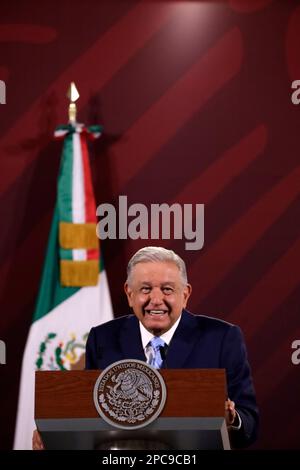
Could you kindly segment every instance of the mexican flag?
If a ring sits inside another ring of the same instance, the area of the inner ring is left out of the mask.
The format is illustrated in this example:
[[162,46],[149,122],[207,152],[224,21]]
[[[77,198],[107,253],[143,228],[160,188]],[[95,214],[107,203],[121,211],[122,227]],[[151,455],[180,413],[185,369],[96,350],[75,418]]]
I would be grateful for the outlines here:
[[55,136],[64,139],[62,158],[58,181],[57,200],[48,242],[47,250],[36,307],[23,358],[14,445],[14,449],[32,449],[32,432],[36,427],[34,421],[34,404],[35,370],[67,370],[84,368],[84,356],[86,339],[91,327],[112,319],[113,315],[107,279],[103,265],[96,230],[96,208],[92,185],[87,146],[87,139],[97,138],[101,132],[100,125],[86,128],[82,125],[76,123],[58,127]]

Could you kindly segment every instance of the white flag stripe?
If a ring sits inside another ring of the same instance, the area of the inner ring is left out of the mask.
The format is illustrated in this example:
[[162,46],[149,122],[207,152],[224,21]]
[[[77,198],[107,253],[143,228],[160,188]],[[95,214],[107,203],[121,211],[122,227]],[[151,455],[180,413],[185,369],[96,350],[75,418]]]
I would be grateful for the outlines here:
[[[73,136],[73,169],[72,180],[73,178],[72,187],[72,213],[73,223],[86,223],[85,204],[84,172],[83,170],[82,153],[80,138],[80,134],[74,133]],[[72,252],[72,259],[76,261],[81,261],[87,259],[87,254],[86,250],[82,249],[73,249]]]
[[72,211],[73,223],[86,223],[85,204],[84,172],[83,167],[81,146],[80,137],[79,133],[73,133],[73,172],[72,176],[73,180],[72,189]]
[[75,261],[80,261],[87,260],[87,250],[85,249],[76,249],[72,250],[72,259]]

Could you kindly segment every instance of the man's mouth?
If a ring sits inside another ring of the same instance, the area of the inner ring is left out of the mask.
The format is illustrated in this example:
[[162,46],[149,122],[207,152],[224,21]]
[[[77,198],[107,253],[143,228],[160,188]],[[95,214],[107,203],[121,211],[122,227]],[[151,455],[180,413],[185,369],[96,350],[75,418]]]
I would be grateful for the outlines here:
[[147,315],[156,316],[162,316],[168,313],[168,310],[156,309],[145,309],[145,313],[149,314]]

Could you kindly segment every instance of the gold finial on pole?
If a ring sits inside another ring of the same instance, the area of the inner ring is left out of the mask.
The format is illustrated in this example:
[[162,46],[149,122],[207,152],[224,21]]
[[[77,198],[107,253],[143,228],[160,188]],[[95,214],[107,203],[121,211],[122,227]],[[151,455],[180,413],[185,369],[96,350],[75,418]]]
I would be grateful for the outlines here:
[[72,123],[76,123],[76,118],[77,110],[75,102],[76,102],[80,95],[79,95],[78,91],[74,82],[71,82],[67,95],[70,101],[68,113],[69,115],[69,122]]

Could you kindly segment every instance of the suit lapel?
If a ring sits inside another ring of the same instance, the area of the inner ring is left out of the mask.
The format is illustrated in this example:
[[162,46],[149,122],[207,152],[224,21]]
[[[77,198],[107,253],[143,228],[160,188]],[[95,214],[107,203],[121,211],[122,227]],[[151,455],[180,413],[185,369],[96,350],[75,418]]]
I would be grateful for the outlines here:
[[183,311],[181,319],[172,339],[167,352],[165,368],[183,368],[187,358],[191,352],[201,333],[201,331],[197,322],[193,315],[184,310]]
[[[169,346],[164,367],[169,368],[183,368],[187,359],[191,352],[201,333],[197,319],[187,311],[183,310],[181,319]],[[136,317],[134,315],[129,316],[120,333],[120,341],[121,355],[123,359],[136,359],[146,361],[141,339],[139,323]]]
[[120,334],[120,343],[122,354],[123,359],[136,359],[146,361],[146,359],[143,348],[141,338],[139,324],[137,319],[134,315],[129,317],[122,330]]

